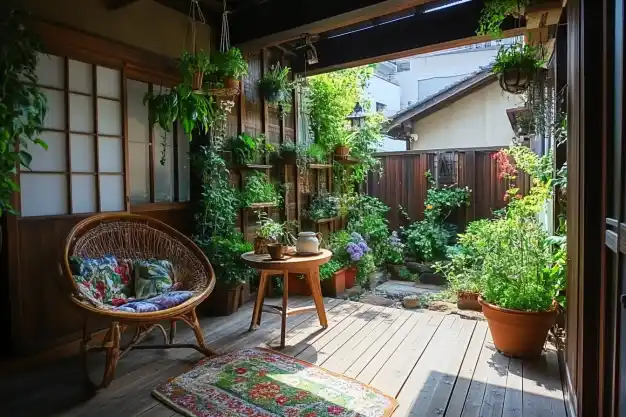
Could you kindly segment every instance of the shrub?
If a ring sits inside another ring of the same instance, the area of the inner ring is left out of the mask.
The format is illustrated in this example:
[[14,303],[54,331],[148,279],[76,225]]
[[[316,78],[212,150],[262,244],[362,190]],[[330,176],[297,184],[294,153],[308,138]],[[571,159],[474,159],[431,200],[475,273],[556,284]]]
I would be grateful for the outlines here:
[[270,182],[265,174],[261,173],[252,173],[246,177],[244,188],[241,194],[240,199],[241,203],[244,207],[248,207],[255,203],[263,203],[280,204],[281,198],[274,184]]
[[406,246],[405,246],[407,255],[417,261],[425,261],[427,262],[444,259],[446,255],[446,249],[450,242],[453,235],[450,229],[441,224],[426,220],[415,222],[403,230]]
[[242,254],[253,250],[253,245],[245,241],[240,233],[234,233],[229,236],[214,236],[210,238],[196,238],[196,243],[208,257],[214,270],[216,275],[216,279],[228,285],[235,285],[244,283],[256,276],[256,271],[244,264],[241,258]]

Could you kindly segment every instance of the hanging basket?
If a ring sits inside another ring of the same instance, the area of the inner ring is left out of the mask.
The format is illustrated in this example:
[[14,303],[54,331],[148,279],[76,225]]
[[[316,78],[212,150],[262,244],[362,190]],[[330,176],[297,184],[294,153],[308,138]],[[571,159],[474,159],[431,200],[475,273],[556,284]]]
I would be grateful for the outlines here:
[[522,94],[529,88],[530,84],[534,78],[535,73],[522,68],[509,68],[499,75],[499,82],[500,86],[503,90],[512,94]]
[[240,95],[240,80],[234,78],[225,78],[223,82],[224,86],[223,88],[218,88],[208,89],[208,94],[217,97],[231,97]]

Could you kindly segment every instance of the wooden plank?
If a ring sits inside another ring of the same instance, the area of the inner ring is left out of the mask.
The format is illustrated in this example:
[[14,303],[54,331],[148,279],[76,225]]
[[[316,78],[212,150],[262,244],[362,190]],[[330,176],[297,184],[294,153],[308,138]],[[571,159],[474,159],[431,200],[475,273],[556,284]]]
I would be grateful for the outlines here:
[[414,314],[406,311],[401,314],[399,318],[394,321],[392,325],[384,330],[384,332],[377,336],[375,331],[358,346],[357,351],[362,351],[351,365],[346,365],[346,370],[342,372],[347,376],[354,378],[362,371],[377,354],[380,350],[399,330],[405,326],[410,326],[410,324],[405,324],[412,315]]
[[504,405],[502,417],[523,417],[523,386],[522,371],[523,373],[522,362],[520,359],[510,359],[507,377]]
[[295,356],[299,359],[310,361],[330,342],[336,337],[340,335],[343,331],[355,321],[362,318],[373,307],[372,305],[363,304],[358,309],[335,326],[331,327],[318,338],[307,345],[304,349],[299,351]]
[[353,337],[349,340],[338,350],[321,364],[324,368],[337,373],[343,373],[354,361],[358,359],[365,350],[387,329],[397,320],[402,316],[403,310],[391,308],[387,308],[377,316],[376,320],[373,320],[364,327]]
[[[430,316],[425,316],[419,313],[413,313],[397,332],[388,340],[365,367],[361,370],[359,374],[354,376],[358,380],[364,383],[368,384],[396,350],[402,340],[404,340],[411,330],[422,320],[429,320]],[[349,368],[347,375],[352,377]]]
[[549,417],[563,417],[566,415],[562,389],[560,383],[560,377],[558,373],[558,361],[554,350],[548,349],[541,357],[535,360],[524,360],[523,365],[523,412],[526,416]]
[[375,320],[380,316],[385,307],[377,306],[373,306],[372,308],[362,314],[321,349],[314,353],[309,357],[305,359],[304,352],[298,357],[319,366],[329,358],[347,342],[366,326],[371,323],[379,323]]
[[370,385],[381,390],[390,395],[394,396],[398,395],[406,379],[409,375],[415,365],[419,360],[443,319],[443,316],[435,316],[429,319],[426,314],[400,344],[393,354],[371,381]]
[[397,398],[400,406],[394,415],[402,417],[408,415],[414,417],[442,415],[446,408],[465,353],[475,326],[476,322],[447,316],[441,324],[420,360],[411,372]]
[[361,306],[359,303],[346,301],[337,308],[331,311],[332,314],[327,317],[329,326],[326,330],[320,330],[319,326],[319,322],[316,317],[311,318],[298,327],[293,334],[288,334],[286,340],[286,346],[281,352],[288,355],[295,356],[307,348],[309,344],[315,342],[339,323],[349,316]]
[[[489,417],[502,416],[503,412],[509,363],[509,358],[499,353],[494,353],[491,359],[487,374],[487,382],[479,416],[482,417]],[[491,341],[490,346],[495,352],[495,347]]]
[[137,415],[137,417],[174,417],[181,415],[170,408],[161,403],[155,402],[158,400],[154,400],[155,404],[153,407],[142,413]]
[[496,353],[493,349],[491,334],[487,332],[487,336],[481,350],[477,365],[468,391],[462,413],[463,417],[477,416],[479,415],[485,393],[487,382],[489,365],[492,355]]
[[460,417],[478,361],[488,329],[487,322],[479,322],[476,326],[461,366],[446,412],[446,417]]

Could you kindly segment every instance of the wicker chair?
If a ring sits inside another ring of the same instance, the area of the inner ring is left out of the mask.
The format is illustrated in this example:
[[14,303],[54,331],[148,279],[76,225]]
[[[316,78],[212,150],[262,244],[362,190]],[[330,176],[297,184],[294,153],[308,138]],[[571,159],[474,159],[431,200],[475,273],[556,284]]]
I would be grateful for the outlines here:
[[[106,360],[103,378],[99,384],[95,384],[98,388],[107,387],[113,379],[119,359],[132,349],[146,349],[193,348],[210,357],[217,353],[207,347],[195,311],[196,307],[209,296],[215,285],[215,277],[212,267],[203,252],[189,239],[174,229],[157,220],[145,216],[117,213],[97,215],[83,220],[73,228],[66,239],[61,267],[62,272],[71,284],[70,300],[81,309],[84,315],[83,340],[81,346],[85,372],[88,376],[87,353],[91,350],[102,350],[106,352]],[[73,276],[69,261],[69,256],[77,256],[87,258],[99,258],[110,254],[117,258],[134,259],[163,259],[171,261],[174,268],[174,280],[182,283],[182,287],[186,290],[194,292],[192,298],[177,306],[164,310],[147,313],[134,313],[117,311],[107,306],[96,306],[84,297],[79,290]],[[191,327],[197,340],[197,344],[175,344],[176,321],[182,321]],[[91,333],[89,327],[89,319],[98,317],[102,323],[103,318],[109,322],[108,329],[102,343],[91,343]],[[162,345],[139,345],[153,329],[160,329],[166,342]],[[134,329],[134,335],[128,345],[121,347],[121,335],[129,328]],[[169,335],[159,322],[170,322]]]

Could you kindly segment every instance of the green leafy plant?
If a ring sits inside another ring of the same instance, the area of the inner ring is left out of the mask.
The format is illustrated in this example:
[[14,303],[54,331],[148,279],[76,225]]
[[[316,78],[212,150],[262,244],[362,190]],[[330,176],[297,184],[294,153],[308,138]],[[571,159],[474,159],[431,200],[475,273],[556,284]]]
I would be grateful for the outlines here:
[[442,223],[447,219],[455,208],[459,208],[463,206],[469,206],[469,200],[471,192],[470,187],[444,186],[440,188],[435,188],[433,182],[430,182],[431,186],[427,191],[427,195],[424,204],[424,218],[430,221],[434,221]]
[[238,233],[233,233],[226,236],[214,236],[210,238],[198,238],[195,240],[198,245],[208,257],[215,272],[217,279],[226,285],[233,286],[242,284],[256,277],[257,274],[255,270],[245,265],[241,259],[241,255],[245,253],[253,250],[253,246],[244,240],[242,234]]
[[430,262],[445,259],[447,247],[451,242],[453,233],[441,223],[435,222],[428,220],[422,220],[413,223],[402,231],[403,236],[406,243],[406,251],[407,255],[417,261],[421,261]]
[[295,83],[289,80],[289,74],[291,70],[289,67],[283,67],[278,63],[273,65],[258,82],[259,89],[265,100],[272,104],[279,105],[281,108],[283,113],[289,112],[291,105],[291,93],[295,87]]
[[393,231],[386,241],[382,246],[381,250],[383,259],[386,264],[399,265],[404,264],[404,255],[405,245],[401,240],[397,232]]
[[350,234],[345,230],[341,230],[330,234],[328,240],[328,248],[333,254],[333,259],[335,259],[342,263],[342,265],[350,265],[350,258],[346,249],[347,245],[352,241]]
[[320,266],[319,269],[320,280],[324,281],[325,280],[331,279],[336,272],[344,268],[345,266],[344,264],[335,258],[333,258],[328,262]]
[[542,47],[525,44],[517,43],[512,45],[502,46],[499,50],[492,68],[492,72],[498,74],[504,74],[507,70],[517,69],[522,71],[532,77],[536,72],[545,62],[542,56]]
[[238,193],[230,181],[230,175],[226,163],[219,153],[212,148],[205,146],[201,146],[191,154],[193,171],[202,186],[199,198],[197,198],[195,219],[197,236],[204,237],[230,235],[234,229],[239,205]]
[[294,221],[278,222],[269,217],[266,212],[259,211],[257,214],[259,219],[257,223],[259,226],[256,232],[257,236],[275,242],[286,244],[291,244],[292,238],[292,234],[296,227],[296,223]]
[[308,210],[309,217],[313,220],[317,220],[335,217],[339,215],[339,198],[335,196],[331,195],[327,193],[320,193],[314,197],[312,201]]
[[250,135],[244,132],[230,140],[228,148],[233,153],[233,162],[241,165],[253,163],[274,147],[266,148],[266,139],[264,135],[260,135],[256,137]]
[[180,59],[179,66],[181,70],[181,74],[185,83],[191,84],[192,80],[196,73],[210,74],[216,71],[218,67],[212,62],[210,55],[201,50],[199,50],[194,53],[187,51],[183,51]]
[[282,199],[276,188],[276,186],[269,181],[266,175],[262,173],[255,172],[246,176],[243,192],[241,192],[240,201],[244,207],[249,207],[253,204],[257,203],[280,204]]
[[377,198],[367,195],[353,194],[345,200],[343,204],[347,205],[347,222],[346,229],[350,232],[361,234],[371,249],[375,265],[382,265],[386,262],[385,257],[386,246],[388,242],[389,234],[388,222],[386,218],[386,214],[390,208]]
[[241,52],[238,48],[232,47],[226,52],[215,52],[213,60],[214,60],[217,70],[222,77],[225,77],[239,79],[248,74],[248,65]]
[[320,144],[312,143],[305,148],[305,153],[307,158],[310,163],[323,163],[327,162],[327,158],[328,154]]
[[32,157],[28,150],[29,143],[47,149],[47,144],[39,137],[47,110],[47,101],[45,96],[37,85],[38,79],[36,72],[38,58],[37,51],[41,44],[27,28],[28,14],[18,6],[17,1],[6,1],[0,7],[0,173],[0,216],[6,212],[16,214],[11,202],[13,193],[20,190],[14,179],[18,165],[29,167]]
[[529,4],[531,0],[486,0],[479,21],[479,27],[477,31],[477,35],[490,35],[496,38],[500,38],[502,35],[501,25],[507,16],[517,16],[521,14],[521,8]]

